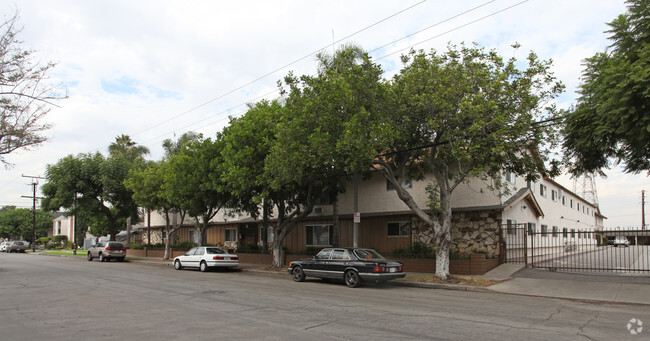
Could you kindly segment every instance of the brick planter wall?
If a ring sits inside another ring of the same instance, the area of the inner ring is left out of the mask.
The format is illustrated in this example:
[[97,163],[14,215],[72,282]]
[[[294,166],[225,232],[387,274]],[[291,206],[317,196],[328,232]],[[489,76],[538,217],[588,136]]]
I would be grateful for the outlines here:
[[[450,260],[450,273],[458,275],[482,275],[495,268],[499,265],[498,259],[486,259],[484,254],[472,254],[469,260]],[[404,263],[405,272],[435,273],[435,269],[436,267],[434,259],[402,259],[397,258],[393,259]]]

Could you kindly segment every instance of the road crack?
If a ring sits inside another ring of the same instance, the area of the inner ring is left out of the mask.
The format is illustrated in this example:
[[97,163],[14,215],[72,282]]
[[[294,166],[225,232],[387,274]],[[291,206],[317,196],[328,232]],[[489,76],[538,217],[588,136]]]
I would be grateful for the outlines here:
[[334,320],[334,321],[327,322],[312,326],[308,327],[307,327],[303,330],[307,331],[316,328],[328,325],[333,324],[338,322],[338,320]]

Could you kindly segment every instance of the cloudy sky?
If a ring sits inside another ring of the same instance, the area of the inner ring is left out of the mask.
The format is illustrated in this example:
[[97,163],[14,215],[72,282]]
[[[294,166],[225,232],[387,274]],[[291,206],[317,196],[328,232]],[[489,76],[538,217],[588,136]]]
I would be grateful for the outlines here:
[[[0,170],[0,204],[31,208],[31,199],[20,198],[31,195],[30,181],[21,175],[44,175],[46,166],[69,154],[99,151],[105,154],[109,144],[120,134],[130,135],[134,141],[152,149],[151,159],[160,159],[162,140],[193,130],[212,138],[228,121],[228,116],[241,116],[247,103],[277,96],[276,81],[291,70],[296,74],[310,74],[316,71],[315,52],[332,49],[344,43],[359,43],[383,67],[388,78],[400,68],[399,56],[410,48],[443,50],[448,43],[473,42],[498,51],[504,56],[524,58],[531,49],[542,58],[554,60],[554,72],[567,86],[567,91],[559,100],[560,107],[567,107],[573,103],[582,68],[581,61],[608,46],[605,24],[626,10],[623,0],[555,0],[377,1],[207,1],[31,0],[11,1],[0,0],[0,15],[8,17],[17,9],[23,29],[19,37],[27,48],[37,50],[38,60],[58,62],[50,78],[67,90],[69,97],[46,117],[55,127],[48,133],[52,140],[33,151],[14,152],[5,158],[15,166]],[[606,226],[641,226],[641,189],[650,190],[650,179],[645,174],[627,175],[612,169],[607,179],[596,179],[602,214],[608,217]],[[563,177],[557,180],[570,190],[573,186],[573,180]],[[522,45],[517,51],[510,46],[516,42]]]

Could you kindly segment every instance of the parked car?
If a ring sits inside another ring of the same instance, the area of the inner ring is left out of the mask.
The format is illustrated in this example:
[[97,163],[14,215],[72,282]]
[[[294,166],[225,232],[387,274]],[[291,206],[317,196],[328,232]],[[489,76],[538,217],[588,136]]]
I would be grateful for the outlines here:
[[0,252],[8,252],[8,247],[11,242],[7,241],[0,243]]
[[616,236],[614,240],[613,244],[615,247],[622,246],[629,247],[630,244],[628,239],[624,236]]
[[383,256],[373,249],[357,248],[327,248],[322,250],[315,256],[311,259],[307,259],[291,262],[288,269],[295,282],[303,282],[307,276],[325,279],[340,279],[344,281],[347,286],[352,288],[357,287],[363,282],[367,282],[382,283],[392,279],[404,278],[403,263],[396,261],[387,260]]
[[98,258],[102,262],[107,261],[113,259],[120,261],[124,261],[126,254],[126,248],[124,244],[120,242],[109,241],[107,242],[99,242],[95,244],[88,249],[87,259],[91,262],[94,258]]
[[13,241],[12,243],[11,241],[7,247],[7,252],[11,253],[16,252],[26,253],[26,245],[24,242],[20,241]]
[[185,267],[198,268],[203,272],[207,271],[209,268],[218,267],[233,268],[239,266],[239,257],[234,254],[229,254],[227,251],[220,247],[201,246],[193,248],[181,256],[175,257],[173,262],[175,270],[180,270]]

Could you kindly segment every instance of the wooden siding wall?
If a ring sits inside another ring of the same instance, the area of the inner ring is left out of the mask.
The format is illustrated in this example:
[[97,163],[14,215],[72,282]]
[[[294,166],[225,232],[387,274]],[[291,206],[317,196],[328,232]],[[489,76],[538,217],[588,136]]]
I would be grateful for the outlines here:
[[[381,217],[362,217],[359,226],[359,247],[373,248],[382,253],[389,254],[394,250],[398,248],[408,247],[411,243],[411,236],[393,237],[388,237],[387,226],[388,222],[410,221],[412,216],[406,215],[401,216]],[[306,241],[306,226],[311,225],[324,225],[331,224],[331,220],[314,220],[298,224],[285,240],[284,245],[290,253],[296,253],[301,252],[307,248]],[[339,242],[337,246],[344,247],[353,247],[353,219],[340,219],[340,225],[341,229]]]

